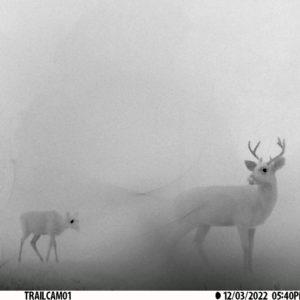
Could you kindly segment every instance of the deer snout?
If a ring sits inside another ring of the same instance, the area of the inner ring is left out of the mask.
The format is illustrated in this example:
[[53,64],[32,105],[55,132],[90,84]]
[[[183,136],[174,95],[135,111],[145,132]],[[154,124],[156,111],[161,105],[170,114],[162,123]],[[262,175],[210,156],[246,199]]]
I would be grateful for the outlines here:
[[76,224],[76,226],[74,226],[74,228],[78,233],[80,231],[80,227],[79,224]]

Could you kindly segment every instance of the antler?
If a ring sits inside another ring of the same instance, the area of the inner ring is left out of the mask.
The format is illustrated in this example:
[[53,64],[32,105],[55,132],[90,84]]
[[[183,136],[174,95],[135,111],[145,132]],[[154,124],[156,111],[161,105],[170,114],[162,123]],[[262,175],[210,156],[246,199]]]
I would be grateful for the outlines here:
[[259,158],[256,153],[256,151],[260,144],[260,141],[257,143],[253,151],[251,148],[251,145],[249,140],[248,144],[248,148],[249,150],[255,158],[259,160]]
[[281,149],[281,151],[276,157],[272,158],[270,156],[270,159],[268,163],[268,165],[274,161],[276,159],[284,154],[285,150],[285,139],[281,140],[278,136],[277,144]]

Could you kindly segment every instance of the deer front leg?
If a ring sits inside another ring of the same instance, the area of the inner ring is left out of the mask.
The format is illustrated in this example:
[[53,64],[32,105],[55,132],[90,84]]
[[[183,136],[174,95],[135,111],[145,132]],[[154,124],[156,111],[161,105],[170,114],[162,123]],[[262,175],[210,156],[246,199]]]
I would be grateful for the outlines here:
[[249,263],[249,271],[252,272],[252,264],[253,254],[254,242],[255,228],[250,228],[248,229],[249,245],[249,259],[248,257]]
[[250,249],[249,228],[245,226],[238,226],[237,228],[241,240],[241,244],[243,251],[243,266],[245,271],[251,271],[250,260],[251,253]]
[[43,259],[36,246],[36,243],[40,237],[40,235],[34,235],[31,241],[31,244],[35,252],[38,256],[41,262],[43,262]]
[[56,262],[59,262],[57,252],[57,244],[55,238],[55,236],[53,236],[52,239],[53,239],[53,243],[55,254],[55,258]]
[[47,263],[49,260],[50,254],[53,244],[53,239],[54,238],[50,237],[49,244],[49,246],[46,259]]

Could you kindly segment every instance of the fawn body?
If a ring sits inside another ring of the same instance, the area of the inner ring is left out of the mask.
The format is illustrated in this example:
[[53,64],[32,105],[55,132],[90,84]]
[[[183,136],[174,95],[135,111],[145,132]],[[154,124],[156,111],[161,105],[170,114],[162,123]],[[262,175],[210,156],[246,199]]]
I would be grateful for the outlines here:
[[50,237],[48,250],[46,260],[48,261],[52,247],[54,248],[56,261],[58,262],[57,247],[55,236],[60,235],[65,229],[70,228],[77,230],[79,230],[79,226],[78,215],[77,213],[72,216],[68,213],[64,217],[55,211],[30,211],[22,214],[20,218],[22,229],[22,236],[20,245],[19,256],[18,260],[21,262],[21,257],[22,253],[23,245],[25,241],[30,234],[33,234],[33,237],[31,241],[31,244],[35,252],[41,261],[44,261],[39,251],[36,246],[36,244],[41,235],[49,235]]

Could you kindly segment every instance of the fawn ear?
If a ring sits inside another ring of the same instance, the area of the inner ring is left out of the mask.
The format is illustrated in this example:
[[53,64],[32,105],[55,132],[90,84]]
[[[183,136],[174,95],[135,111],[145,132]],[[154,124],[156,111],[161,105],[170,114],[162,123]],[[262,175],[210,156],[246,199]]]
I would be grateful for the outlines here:
[[247,160],[245,160],[245,164],[248,169],[248,170],[253,171],[257,165],[255,162]]

